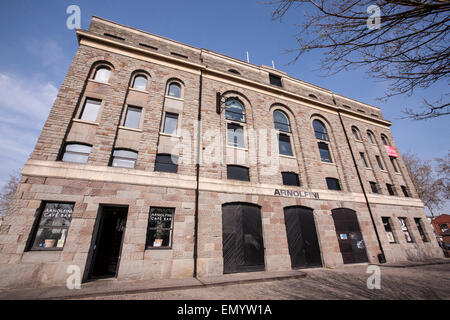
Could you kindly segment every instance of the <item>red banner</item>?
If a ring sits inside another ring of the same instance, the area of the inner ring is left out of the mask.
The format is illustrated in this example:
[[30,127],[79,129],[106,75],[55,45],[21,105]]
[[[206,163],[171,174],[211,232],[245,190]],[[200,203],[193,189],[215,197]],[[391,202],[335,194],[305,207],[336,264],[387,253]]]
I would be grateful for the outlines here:
[[386,145],[385,147],[389,156],[397,158],[398,156],[399,158],[399,156],[396,149],[394,148],[396,147],[388,146]]

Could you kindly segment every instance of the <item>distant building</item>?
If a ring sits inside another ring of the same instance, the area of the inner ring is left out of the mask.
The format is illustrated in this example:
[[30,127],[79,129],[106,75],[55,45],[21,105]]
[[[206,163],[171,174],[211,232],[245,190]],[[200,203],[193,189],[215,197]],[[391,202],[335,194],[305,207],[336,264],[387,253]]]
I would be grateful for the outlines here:
[[[450,215],[446,214],[442,214],[432,219],[431,222],[434,228],[438,241],[442,242],[443,241],[445,240],[444,237],[446,235],[448,236],[450,224]],[[446,243],[450,244],[450,240]]]
[[197,48],[106,20],[94,16],[88,30],[77,30],[79,47],[34,150],[22,171],[22,179],[0,235],[0,287],[65,285],[69,266],[80,266],[84,281],[116,276],[120,280],[163,279],[221,275],[225,273],[257,271],[286,271],[295,268],[330,266],[383,260],[382,251],[387,262],[443,257],[442,251],[433,239],[433,232],[390,131],[391,122],[384,118],[380,109],[294,78],[279,70],[251,64],[205,49]]

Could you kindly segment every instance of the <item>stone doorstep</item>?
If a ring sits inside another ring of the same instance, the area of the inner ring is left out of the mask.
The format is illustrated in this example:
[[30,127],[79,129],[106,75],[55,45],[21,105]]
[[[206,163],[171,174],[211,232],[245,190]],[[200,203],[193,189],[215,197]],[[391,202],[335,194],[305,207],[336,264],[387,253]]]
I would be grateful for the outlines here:
[[383,267],[402,268],[415,267],[431,265],[445,264],[449,264],[450,262],[450,258],[446,258],[442,259],[433,259],[421,261],[403,261],[395,263],[389,263],[381,264],[377,263],[371,265],[375,265]]
[[181,290],[205,287],[238,284],[256,282],[281,280],[285,279],[306,277],[306,273],[296,270],[292,271],[268,272],[254,272],[229,274],[217,276],[181,279],[156,280],[136,281],[120,281],[116,279],[102,279],[85,283],[81,285],[82,289],[78,289],[70,290],[65,287],[53,287],[29,289],[11,290],[0,291],[0,300],[57,300],[86,298],[100,296],[107,296],[127,294],[135,294],[158,291]]

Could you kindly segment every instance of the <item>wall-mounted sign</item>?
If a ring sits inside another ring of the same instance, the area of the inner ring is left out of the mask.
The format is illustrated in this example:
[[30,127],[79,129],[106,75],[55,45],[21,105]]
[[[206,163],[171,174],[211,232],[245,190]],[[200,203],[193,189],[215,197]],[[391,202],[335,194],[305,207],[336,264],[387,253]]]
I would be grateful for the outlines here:
[[274,192],[274,196],[294,197],[299,198],[304,198],[319,199],[319,193],[315,192],[309,192],[293,190],[279,189],[275,189]]
[[393,157],[398,158],[399,156],[396,149],[395,148],[395,147],[385,145],[385,147],[389,156]]

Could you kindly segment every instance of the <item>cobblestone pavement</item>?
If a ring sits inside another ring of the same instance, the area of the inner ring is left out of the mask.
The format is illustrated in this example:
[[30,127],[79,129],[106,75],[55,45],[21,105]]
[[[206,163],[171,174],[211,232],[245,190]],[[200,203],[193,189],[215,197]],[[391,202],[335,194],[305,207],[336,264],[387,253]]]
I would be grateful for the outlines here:
[[403,268],[381,267],[381,289],[367,290],[366,280],[371,274],[366,273],[368,265],[359,265],[347,266],[336,269],[328,269],[324,268],[303,270],[307,273],[307,278],[301,278],[220,286],[191,289],[108,296],[100,296],[95,299],[121,299],[125,300],[133,299],[168,300],[174,299],[187,300],[200,300],[204,299],[225,300],[243,299],[242,300],[274,299],[278,300],[287,299],[391,299],[450,299],[450,264],[433,265]]

